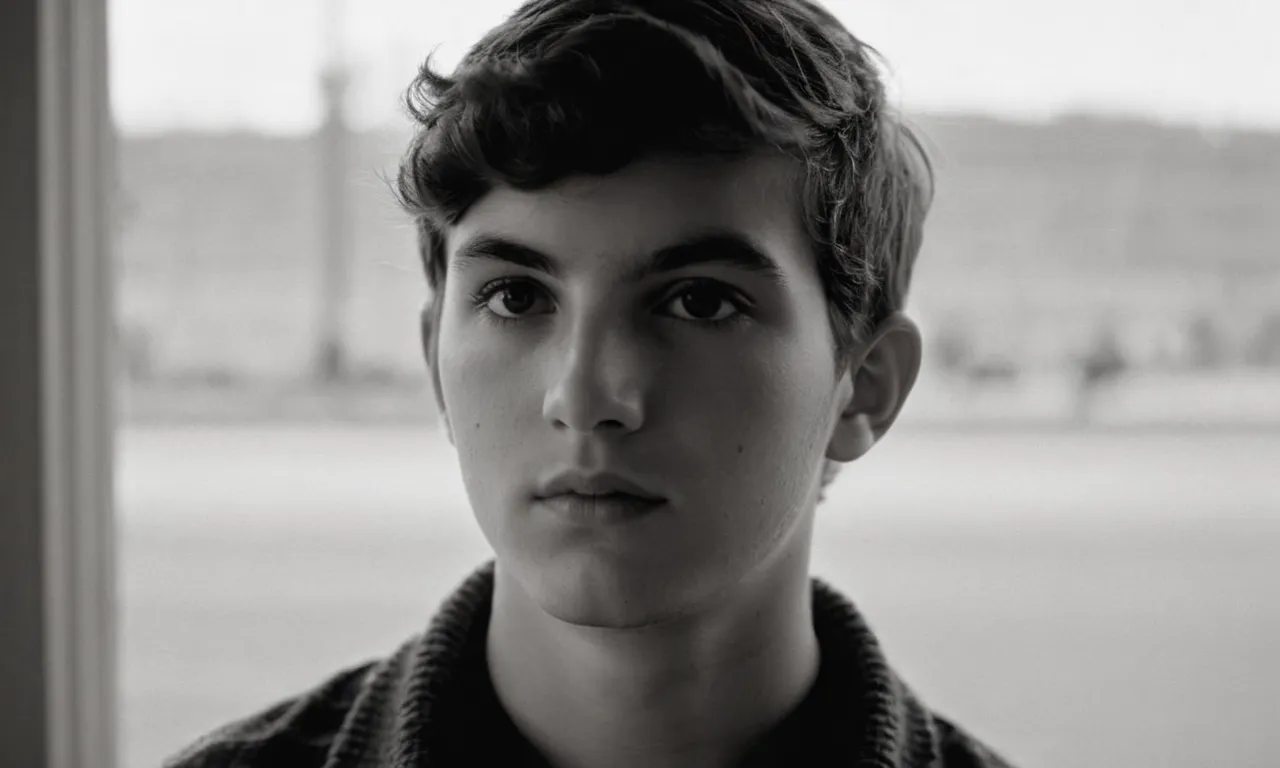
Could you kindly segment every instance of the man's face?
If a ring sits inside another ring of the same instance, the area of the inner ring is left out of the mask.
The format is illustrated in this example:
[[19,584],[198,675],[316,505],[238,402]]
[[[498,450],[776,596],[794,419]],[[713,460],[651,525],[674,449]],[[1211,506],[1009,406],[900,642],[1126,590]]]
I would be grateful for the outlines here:
[[[599,626],[635,626],[661,620],[696,607],[786,554],[806,551],[822,458],[850,390],[847,372],[838,378],[824,295],[798,211],[793,169],[785,157],[761,156],[734,160],[646,159],[604,178],[575,177],[538,192],[499,187],[480,200],[448,234],[448,265],[438,330],[439,393],[474,512],[500,563],[545,610],[569,622]],[[630,492],[656,501],[641,504],[618,495],[592,500],[593,479],[607,491],[617,487],[604,473],[631,481]]]

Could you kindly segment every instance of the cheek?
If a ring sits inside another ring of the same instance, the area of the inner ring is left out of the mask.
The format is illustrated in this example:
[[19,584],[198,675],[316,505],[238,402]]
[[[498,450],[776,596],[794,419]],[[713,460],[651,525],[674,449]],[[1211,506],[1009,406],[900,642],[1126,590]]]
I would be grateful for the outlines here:
[[673,392],[672,430],[679,434],[680,454],[701,470],[703,493],[745,495],[779,501],[806,494],[808,469],[818,470],[830,434],[832,393],[830,365],[820,357],[826,350],[810,351],[793,342],[778,341],[768,345],[753,345],[749,352],[703,357],[701,361],[688,363],[691,370]]
[[447,322],[442,326],[438,352],[441,396],[448,415],[462,471],[469,487],[487,486],[486,478],[510,470],[520,454],[522,439],[528,437],[529,403],[537,398],[529,384],[533,379],[523,371],[520,358],[484,334],[468,333],[469,329],[454,327]]
[[513,415],[513,407],[521,395],[519,382],[528,380],[519,370],[523,363],[517,346],[506,340],[502,333],[469,316],[471,310],[461,288],[451,286],[445,295],[440,320],[437,353],[441,395],[457,438],[463,438],[466,433],[490,431],[494,425],[509,424]]
[[718,582],[727,576],[740,575],[799,541],[796,537],[812,510],[829,426],[827,411],[833,387],[824,387],[827,368],[814,364],[793,344],[739,346],[737,354],[720,354],[705,358],[695,371],[688,371],[672,394],[673,406],[663,432],[662,465],[677,477],[689,515],[681,522],[681,533],[668,542],[673,558],[706,570],[706,577]]

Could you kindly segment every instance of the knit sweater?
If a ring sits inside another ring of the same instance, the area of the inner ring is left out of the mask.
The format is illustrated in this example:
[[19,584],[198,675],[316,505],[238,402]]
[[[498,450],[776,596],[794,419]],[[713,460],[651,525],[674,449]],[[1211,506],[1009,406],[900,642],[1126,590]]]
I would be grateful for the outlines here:
[[[167,768],[452,768],[456,766],[549,766],[521,734],[500,706],[488,674],[484,651],[494,584],[493,561],[478,568],[446,600],[426,631],[410,639],[389,657],[341,671],[310,690],[211,733],[164,763]],[[948,720],[928,710],[889,667],[872,632],[851,602],[816,577],[812,582],[813,617],[821,655],[818,678],[803,701],[749,751],[742,766],[803,765],[857,766],[864,768],[1009,768],[1006,762]]]

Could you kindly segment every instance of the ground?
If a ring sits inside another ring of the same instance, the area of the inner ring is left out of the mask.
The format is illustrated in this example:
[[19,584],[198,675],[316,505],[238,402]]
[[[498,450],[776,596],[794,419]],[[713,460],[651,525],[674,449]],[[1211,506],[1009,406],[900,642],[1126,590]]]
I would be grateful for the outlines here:
[[[814,570],[855,599],[875,628],[892,662],[929,703],[1027,767],[1274,765],[1271,736],[1280,693],[1280,483],[1275,481],[1280,431],[1210,429],[1093,431],[1043,429],[905,429],[894,433],[865,460],[845,471],[820,512]],[[148,766],[213,727],[312,684],[340,667],[385,653],[426,623],[438,600],[490,551],[471,522],[449,447],[424,427],[261,425],[127,427],[120,433],[118,478],[123,766]]]

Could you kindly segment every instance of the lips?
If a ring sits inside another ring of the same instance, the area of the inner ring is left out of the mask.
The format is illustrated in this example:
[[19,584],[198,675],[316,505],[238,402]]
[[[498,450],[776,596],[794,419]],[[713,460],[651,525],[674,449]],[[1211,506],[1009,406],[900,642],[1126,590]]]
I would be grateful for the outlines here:
[[637,482],[613,473],[586,473],[572,471],[560,473],[541,485],[535,497],[539,504],[563,516],[580,521],[621,521],[635,518],[657,509],[666,503],[666,499]]
[[541,485],[536,496],[543,499],[566,495],[574,495],[580,497],[603,499],[618,497],[625,498],[629,497],[637,500],[658,503],[665,500],[662,496],[648,489],[639,483],[616,473],[585,473],[578,471],[561,472]]
[[663,506],[664,502],[643,499],[625,494],[614,494],[591,496],[569,493],[539,499],[538,504],[550,510],[563,519],[584,524],[609,523],[618,523],[639,518]]

